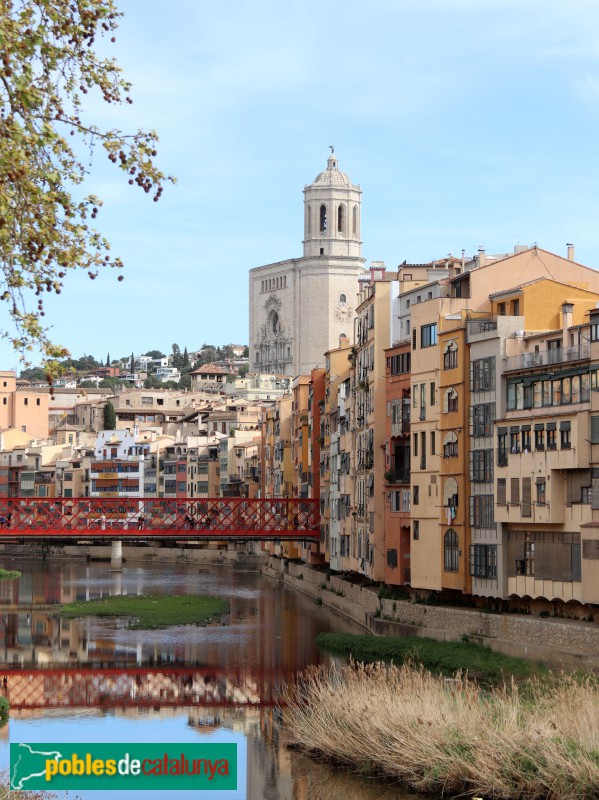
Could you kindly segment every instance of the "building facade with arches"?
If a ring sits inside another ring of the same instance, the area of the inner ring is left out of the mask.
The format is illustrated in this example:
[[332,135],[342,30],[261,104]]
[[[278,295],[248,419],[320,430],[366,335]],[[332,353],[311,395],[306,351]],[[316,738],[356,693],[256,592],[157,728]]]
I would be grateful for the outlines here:
[[324,353],[338,346],[342,335],[352,340],[358,280],[364,273],[364,259],[361,254],[361,188],[352,183],[346,174],[340,171],[336,155],[332,151],[326,169],[304,188],[304,223],[303,256],[254,268],[249,274],[249,325],[250,371],[289,375],[309,374],[311,369],[324,366]]

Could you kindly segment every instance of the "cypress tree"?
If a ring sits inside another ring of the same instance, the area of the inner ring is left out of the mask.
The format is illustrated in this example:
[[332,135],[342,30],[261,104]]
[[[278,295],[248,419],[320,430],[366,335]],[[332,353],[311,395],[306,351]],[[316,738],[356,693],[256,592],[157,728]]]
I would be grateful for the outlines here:
[[114,407],[109,400],[105,405],[103,411],[103,430],[116,430],[116,415]]

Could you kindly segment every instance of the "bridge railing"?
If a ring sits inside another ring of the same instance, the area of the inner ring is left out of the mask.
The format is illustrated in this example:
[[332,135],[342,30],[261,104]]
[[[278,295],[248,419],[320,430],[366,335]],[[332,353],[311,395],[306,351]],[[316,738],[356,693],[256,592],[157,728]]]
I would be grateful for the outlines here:
[[205,535],[214,533],[213,538],[218,539],[220,534],[240,533],[273,534],[280,532],[315,535],[319,532],[320,519],[318,500],[311,499],[183,498],[0,498],[0,536],[9,532],[31,533],[38,531],[69,532],[73,533],[100,532],[113,533],[135,531],[159,533],[196,531]]

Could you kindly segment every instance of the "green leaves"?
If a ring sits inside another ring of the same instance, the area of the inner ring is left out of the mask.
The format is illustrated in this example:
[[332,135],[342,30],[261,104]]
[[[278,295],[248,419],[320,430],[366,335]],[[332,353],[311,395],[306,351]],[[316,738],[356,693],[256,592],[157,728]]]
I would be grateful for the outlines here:
[[97,37],[113,38],[120,15],[113,0],[81,0],[70,4],[64,0],[0,0],[0,296],[11,319],[4,320],[2,333],[22,356],[37,346],[42,350],[51,374],[53,359],[67,351],[51,342],[44,321],[43,292],[60,292],[69,269],[85,270],[93,280],[101,269],[123,267],[119,258],[111,256],[109,243],[89,224],[98,214],[103,201],[94,195],[77,201],[69,189],[84,182],[87,170],[76,154],[84,149],[72,146],[71,136],[91,150],[93,143],[101,143],[109,160],[128,176],[128,183],[159,199],[166,181],[174,181],[155,166],[157,135],[154,131],[126,134],[118,130],[103,130],[91,120],[84,119],[86,94],[100,94],[106,103],[131,104],[130,88],[114,58],[100,58],[92,47]]

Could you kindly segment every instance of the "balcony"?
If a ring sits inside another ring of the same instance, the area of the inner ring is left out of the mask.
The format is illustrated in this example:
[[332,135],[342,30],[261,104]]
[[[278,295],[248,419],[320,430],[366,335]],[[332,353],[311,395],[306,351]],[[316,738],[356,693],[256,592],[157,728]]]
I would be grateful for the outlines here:
[[407,418],[403,418],[400,422],[396,422],[392,423],[391,428],[391,436],[398,436],[408,434],[410,433],[410,421],[409,417]]
[[486,333],[497,331],[497,322],[491,318],[486,319],[474,319],[468,320],[467,325],[468,337]]
[[392,485],[399,484],[410,484],[410,470],[393,470],[385,472],[385,479],[387,483]]
[[590,355],[590,350],[589,345],[581,345],[576,347],[548,349],[538,352],[524,353],[506,358],[506,371],[525,369],[572,362],[589,359]]

